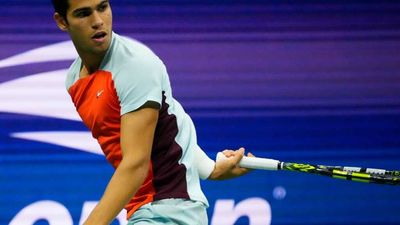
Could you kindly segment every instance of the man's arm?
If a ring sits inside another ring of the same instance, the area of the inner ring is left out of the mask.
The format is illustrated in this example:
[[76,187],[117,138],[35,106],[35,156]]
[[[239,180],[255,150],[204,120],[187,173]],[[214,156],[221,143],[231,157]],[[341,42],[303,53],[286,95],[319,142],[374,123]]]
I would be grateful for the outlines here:
[[121,134],[120,141],[123,155],[122,160],[111,179],[101,199],[84,224],[87,225],[109,225],[112,221],[136,193],[148,174],[154,133],[158,118],[158,110],[151,108],[143,108],[143,109],[125,114],[121,118]]

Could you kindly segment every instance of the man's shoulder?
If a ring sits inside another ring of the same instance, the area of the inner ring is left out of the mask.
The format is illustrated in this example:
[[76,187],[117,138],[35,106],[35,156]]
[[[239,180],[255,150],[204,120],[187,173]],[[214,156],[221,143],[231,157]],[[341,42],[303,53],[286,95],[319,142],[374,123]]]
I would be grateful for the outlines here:
[[117,35],[116,38],[116,45],[114,50],[115,50],[114,54],[123,62],[127,62],[131,63],[139,61],[141,63],[155,63],[159,61],[160,60],[159,58],[148,46],[137,40],[126,36],[121,36]]
[[161,60],[149,47],[137,40],[124,36],[115,35],[115,39],[112,48],[111,58],[108,64],[105,69],[115,72],[123,70],[127,70],[131,72],[147,71],[156,69],[157,70],[163,67],[164,64]]
[[78,75],[80,71],[81,60],[78,56],[78,58],[76,58],[70,66],[67,72],[67,75],[65,81],[65,85],[67,90],[73,85],[76,80],[77,76]]

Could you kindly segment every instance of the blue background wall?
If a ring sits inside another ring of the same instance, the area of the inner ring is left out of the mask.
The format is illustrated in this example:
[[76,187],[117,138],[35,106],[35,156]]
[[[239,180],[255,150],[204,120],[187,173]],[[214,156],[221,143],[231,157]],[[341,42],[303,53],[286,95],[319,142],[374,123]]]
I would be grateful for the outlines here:
[[[193,119],[197,128],[199,143],[211,157],[222,149],[243,147],[257,155],[289,161],[374,167],[392,169],[400,169],[400,4],[395,1],[263,1],[182,1],[122,0],[112,2],[114,14],[114,30],[119,33],[140,40],[152,48],[164,61],[168,68],[175,96],[184,106]],[[38,99],[38,90],[52,90],[51,81],[41,80],[39,87],[20,82],[22,78],[32,78],[42,73],[66,69],[72,59],[51,60],[35,62],[33,57],[17,65],[1,64],[10,57],[35,49],[68,40],[68,36],[57,29],[53,21],[50,1],[40,0],[23,1],[19,0],[7,1],[1,0],[0,12],[0,224],[7,224],[28,205],[46,200],[57,202],[66,208],[75,224],[79,224],[84,202],[98,201],[113,171],[102,156],[69,146],[15,137],[18,133],[87,131],[78,120],[48,115],[60,109],[51,99],[52,94]],[[251,211],[262,210],[256,214],[272,217],[272,224],[400,224],[400,188],[395,186],[369,185],[298,173],[254,171],[248,175],[235,180],[220,182],[205,181],[202,186],[210,201],[209,216],[212,224],[266,224],[265,220],[253,220]],[[217,212],[217,203],[231,198],[237,206],[255,198],[270,207],[270,211],[251,203],[243,210],[230,210],[226,215],[236,214],[234,222],[223,221]],[[30,113],[41,104],[49,105],[50,112]],[[33,224],[50,224],[44,218]],[[18,82],[12,89],[6,89],[12,82]],[[65,54],[60,47],[54,54]]]

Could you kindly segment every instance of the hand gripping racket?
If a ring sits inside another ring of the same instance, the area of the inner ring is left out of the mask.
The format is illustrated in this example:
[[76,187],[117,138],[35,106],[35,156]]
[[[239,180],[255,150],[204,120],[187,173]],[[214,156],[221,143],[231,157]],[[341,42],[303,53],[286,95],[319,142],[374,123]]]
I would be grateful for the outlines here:
[[[272,159],[256,157],[246,157],[245,155],[239,163],[240,167],[251,169],[272,170],[283,170],[296,171],[327,176],[334,178],[336,178],[354,181],[369,183],[387,184],[394,185],[400,185],[400,171],[396,170],[388,171],[390,170],[367,168],[356,167],[336,166],[316,165],[297,163],[287,163]],[[217,153],[217,161],[226,159],[223,153]]]

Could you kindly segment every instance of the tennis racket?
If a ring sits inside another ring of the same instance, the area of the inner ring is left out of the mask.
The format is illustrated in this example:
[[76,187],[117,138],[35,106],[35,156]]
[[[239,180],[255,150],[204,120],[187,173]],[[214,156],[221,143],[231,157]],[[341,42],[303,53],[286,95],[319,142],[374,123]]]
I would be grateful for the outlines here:
[[[272,170],[282,170],[297,171],[306,173],[317,174],[331,177],[336,178],[348,180],[369,183],[385,184],[396,185],[400,185],[400,170],[395,170],[389,171],[389,170],[369,168],[338,166],[315,165],[307,164],[282,162],[277,160],[265,158],[255,157],[246,157],[245,155],[239,163],[240,167],[251,169]],[[221,152],[217,154],[217,161],[226,159],[225,155]]]

